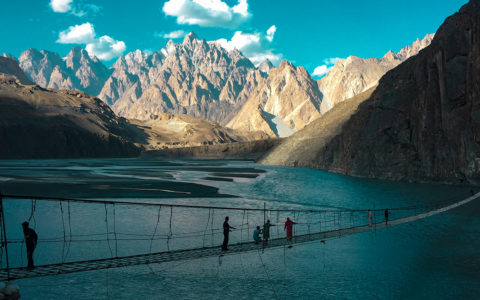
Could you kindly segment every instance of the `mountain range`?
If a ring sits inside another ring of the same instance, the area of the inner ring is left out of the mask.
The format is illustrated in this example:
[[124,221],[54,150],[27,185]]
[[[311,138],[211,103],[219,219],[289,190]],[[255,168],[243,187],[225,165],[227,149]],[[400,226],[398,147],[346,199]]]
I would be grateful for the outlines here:
[[95,57],[90,57],[86,51],[75,46],[64,59],[54,52],[31,49],[24,51],[19,58],[20,67],[34,83],[46,88],[77,89],[98,97],[108,103],[119,116],[146,121],[157,118],[161,113],[186,114],[217,122],[233,129],[244,131],[262,131],[272,137],[286,137],[301,129],[340,102],[367,89],[376,83],[383,74],[429,44],[433,35],[429,35],[396,53],[390,51],[381,59],[363,59],[352,56],[338,62],[323,79],[315,81],[303,67],[297,67],[285,60],[276,69],[268,59],[257,67],[237,49],[227,51],[217,43],[201,40],[193,33],[189,33],[180,44],[169,41],[163,49],[149,53],[137,50],[120,57],[109,70]]

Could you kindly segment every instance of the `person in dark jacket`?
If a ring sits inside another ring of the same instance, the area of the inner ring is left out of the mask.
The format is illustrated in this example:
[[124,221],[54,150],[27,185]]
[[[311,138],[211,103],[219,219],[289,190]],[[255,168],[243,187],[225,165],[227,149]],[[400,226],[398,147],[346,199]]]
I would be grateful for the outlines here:
[[384,210],[385,222],[387,226],[388,224],[389,216],[389,212],[388,208]]
[[29,223],[25,221],[22,225],[24,236],[27,252],[28,264],[27,268],[30,269],[34,268],[33,254],[36,247],[38,241],[38,237],[36,233],[33,229],[29,228]]
[[224,238],[222,246],[222,251],[227,251],[228,249],[229,231],[230,233],[231,229],[237,229],[229,225],[228,220],[229,222],[229,216],[225,217],[225,220],[223,224],[223,230]]

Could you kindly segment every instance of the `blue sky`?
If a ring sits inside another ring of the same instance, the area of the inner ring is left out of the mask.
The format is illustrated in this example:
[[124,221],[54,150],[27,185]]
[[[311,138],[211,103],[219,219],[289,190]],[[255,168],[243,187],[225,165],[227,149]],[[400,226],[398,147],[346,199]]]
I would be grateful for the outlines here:
[[18,0],[3,1],[0,13],[0,25],[2,29],[0,52],[10,53],[17,57],[28,48],[47,49],[65,56],[73,45],[80,45],[110,65],[122,54],[138,49],[145,50],[160,50],[172,36],[175,42],[181,42],[184,34],[193,31],[201,38],[211,41],[218,41],[227,48],[238,48],[256,64],[268,56],[276,65],[283,59],[291,60],[295,65],[302,65],[310,72],[320,65],[330,66],[334,58],[344,58],[350,55],[362,57],[382,57],[389,49],[396,51],[429,33],[435,32],[446,17],[456,12],[467,0],[405,0],[401,1],[353,0],[278,0],[274,1],[266,0],[144,0],[129,1],[107,0],[100,1],[86,0]]

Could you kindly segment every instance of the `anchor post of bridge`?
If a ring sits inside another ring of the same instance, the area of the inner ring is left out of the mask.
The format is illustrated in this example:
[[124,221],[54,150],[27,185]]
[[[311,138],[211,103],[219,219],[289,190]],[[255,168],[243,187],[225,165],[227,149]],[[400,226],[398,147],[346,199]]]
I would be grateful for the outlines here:
[[0,223],[2,234],[2,240],[1,242],[3,247],[5,247],[6,268],[7,274],[7,280],[10,280],[10,270],[9,265],[8,248],[6,232],[5,223],[4,213],[3,204],[3,196],[0,192],[0,217],[1,219]]

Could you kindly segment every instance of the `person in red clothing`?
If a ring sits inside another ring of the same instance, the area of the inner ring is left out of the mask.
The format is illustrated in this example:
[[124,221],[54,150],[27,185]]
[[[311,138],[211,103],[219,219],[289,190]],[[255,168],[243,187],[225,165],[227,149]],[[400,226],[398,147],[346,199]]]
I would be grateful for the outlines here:
[[286,230],[286,237],[288,241],[291,241],[292,239],[292,229],[294,224],[298,224],[297,223],[291,220],[287,217],[287,219],[285,223],[284,230]]

